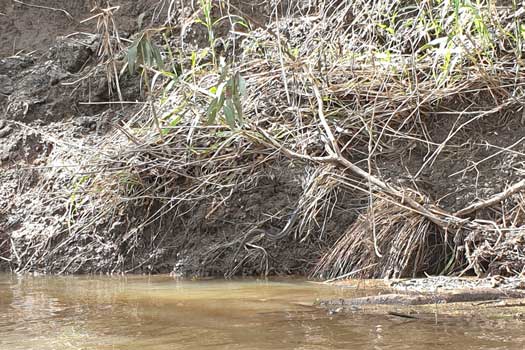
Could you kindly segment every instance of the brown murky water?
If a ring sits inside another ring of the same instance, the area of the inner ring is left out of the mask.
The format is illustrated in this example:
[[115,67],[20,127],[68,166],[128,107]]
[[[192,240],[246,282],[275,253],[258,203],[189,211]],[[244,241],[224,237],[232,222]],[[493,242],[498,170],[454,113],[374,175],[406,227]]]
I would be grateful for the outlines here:
[[525,349],[525,324],[519,321],[468,321],[459,319],[440,322],[412,321],[399,320],[385,315],[329,315],[324,311],[307,306],[317,298],[336,297],[349,297],[366,292],[295,281],[232,281],[180,282],[165,276],[147,277],[18,277],[0,276],[0,350],[54,349],[127,349],[163,350],[170,349],[447,349]]

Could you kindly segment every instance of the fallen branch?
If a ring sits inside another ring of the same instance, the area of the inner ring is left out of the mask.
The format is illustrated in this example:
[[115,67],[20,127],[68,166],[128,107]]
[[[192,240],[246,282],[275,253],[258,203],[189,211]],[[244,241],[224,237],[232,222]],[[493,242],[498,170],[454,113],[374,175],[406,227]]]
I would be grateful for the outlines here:
[[460,210],[455,213],[454,212],[454,216],[461,217],[472,213],[478,210],[492,206],[500,202],[514,194],[525,188],[525,179],[515,184],[504,191],[495,195],[487,200],[482,200]]

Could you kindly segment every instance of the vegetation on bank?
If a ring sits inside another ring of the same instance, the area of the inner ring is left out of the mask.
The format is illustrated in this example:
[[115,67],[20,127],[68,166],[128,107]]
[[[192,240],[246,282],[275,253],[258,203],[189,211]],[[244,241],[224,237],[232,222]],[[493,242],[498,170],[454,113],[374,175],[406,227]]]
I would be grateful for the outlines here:
[[[80,236],[99,231],[118,236],[118,253],[108,260],[107,269],[118,269],[127,258],[152,245],[161,256],[175,233],[170,228],[192,220],[192,212],[206,208],[200,219],[212,218],[225,210],[246,210],[235,206],[232,199],[243,189],[254,188],[270,166],[288,170],[301,178],[302,192],[288,209],[270,213],[281,221],[281,232],[268,224],[272,219],[261,215],[258,222],[240,223],[239,230],[221,244],[209,249],[206,264],[229,255],[232,260],[227,276],[237,273],[244,262],[255,259],[268,267],[267,245],[279,239],[293,239],[297,245],[313,241],[324,251],[311,275],[318,277],[401,277],[432,274],[486,273],[516,275],[525,272],[524,146],[517,126],[523,125],[524,75],[522,69],[525,34],[525,8],[516,1],[465,0],[417,1],[327,1],[308,7],[300,1],[292,5],[269,6],[265,20],[233,1],[202,0],[190,11],[169,0],[154,13],[163,13],[163,25],[145,28],[128,42],[119,38],[113,17],[118,15],[118,8],[97,8],[95,14],[101,36],[99,55],[100,68],[105,66],[115,99],[120,96],[119,81],[124,74],[139,74],[147,104],[107,139],[99,153],[83,161],[82,172],[71,185],[68,232]],[[359,199],[360,207],[346,208],[359,216],[349,227],[339,227],[337,243],[328,248],[324,229],[336,207],[345,206],[345,198]],[[496,159],[506,168],[506,178],[494,178],[484,193],[477,191],[480,172],[487,171],[487,178]],[[493,144],[486,135],[510,129],[508,139]],[[154,254],[137,265],[149,265],[160,258]],[[470,194],[457,197],[464,182]],[[60,249],[64,249],[75,240],[62,239]],[[421,184],[430,176],[430,191]]]

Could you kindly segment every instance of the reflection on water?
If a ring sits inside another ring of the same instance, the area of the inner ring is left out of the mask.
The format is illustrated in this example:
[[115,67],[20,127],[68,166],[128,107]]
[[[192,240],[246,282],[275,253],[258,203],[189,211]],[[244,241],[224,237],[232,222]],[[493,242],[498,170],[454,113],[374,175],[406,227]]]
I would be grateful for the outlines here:
[[349,315],[331,315],[309,306],[316,298],[337,297],[349,297],[366,292],[292,281],[267,282],[263,281],[230,281],[180,282],[165,276],[147,277],[96,278],[92,277],[28,277],[0,276],[0,350],[37,349],[49,350],[76,349],[144,349],[148,350],[183,349],[444,349],[524,349],[525,339],[522,322],[477,322],[461,320],[436,323],[404,321],[383,316]]

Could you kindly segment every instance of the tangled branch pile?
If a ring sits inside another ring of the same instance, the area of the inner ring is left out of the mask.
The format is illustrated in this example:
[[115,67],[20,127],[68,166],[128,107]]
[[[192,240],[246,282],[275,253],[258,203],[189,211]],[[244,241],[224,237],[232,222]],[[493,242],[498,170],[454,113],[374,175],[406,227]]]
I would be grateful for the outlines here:
[[[207,245],[203,265],[226,259],[234,272],[248,260],[260,261],[264,271],[273,264],[269,250],[275,248],[274,236],[300,244],[313,244],[326,251],[313,273],[324,276],[394,277],[459,272],[520,274],[525,270],[523,181],[525,148],[521,134],[525,76],[522,70],[525,8],[515,2],[475,1],[311,1],[260,5],[255,12],[232,1],[203,1],[191,11],[174,1],[163,2],[168,12],[167,23],[150,38],[163,54],[163,67],[143,59],[138,63],[153,100],[100,146],[105,156],[84,161],[89,173],[76,188],[90,195],[75,207],[75,222],[68,230],[89,235],[106,231],[101,240],[109,245],[110,267],[128,271],[167,260],[177,239],[185,239],[203,226],[202,220],[212,220],[216,226],[207,234],[224,237]],[[300,180],[299,189],[286,193],[288,205],[257,204],[268,211],[238,205],[240,195],[257,192],[276,169]],[[353,223],[332,221],[337,210],[349,217],[360,215]],[[336,227],[328,237],[325,230],[330,221]],[[230,234],[221,233],[220,223],[230,226]],[[188,229],[184,232],[172,232],[173,227]],[[235,222],[229,222],[231,212],[235,211]],[[265,20],[253,14],[266,12]]]

